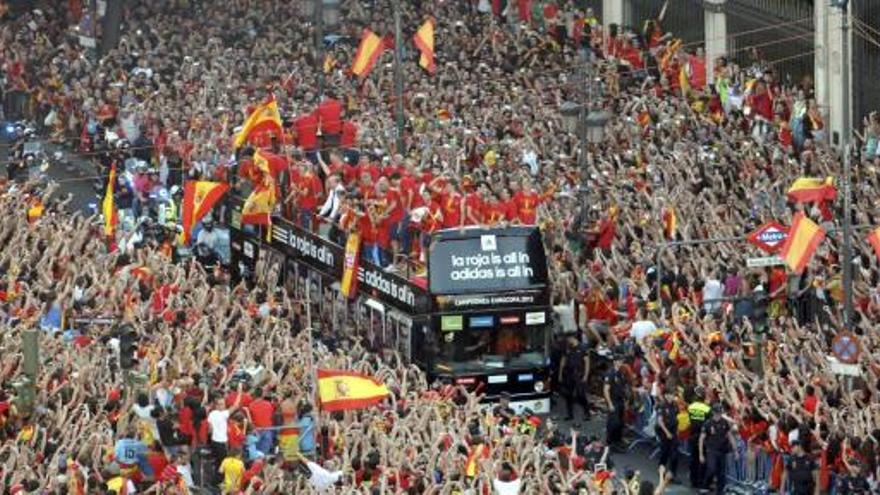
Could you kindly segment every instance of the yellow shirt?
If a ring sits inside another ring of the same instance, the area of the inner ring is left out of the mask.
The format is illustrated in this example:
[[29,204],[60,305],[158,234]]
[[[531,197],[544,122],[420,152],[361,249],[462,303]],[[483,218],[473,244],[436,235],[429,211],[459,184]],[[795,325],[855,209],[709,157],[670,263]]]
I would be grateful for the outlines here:
[[228,457],[221,463],[220,470],[224,475],[223,493],[235,493],[239,491],[243,476],[245,472],[245,468],[244,464],[241,460],[234,457]]

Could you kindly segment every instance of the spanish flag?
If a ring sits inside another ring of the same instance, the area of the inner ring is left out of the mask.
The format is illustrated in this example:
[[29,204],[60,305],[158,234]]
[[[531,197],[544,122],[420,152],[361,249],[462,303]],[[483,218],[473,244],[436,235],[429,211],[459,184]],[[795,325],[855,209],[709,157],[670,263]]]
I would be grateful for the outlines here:
[[367,76],[386,47],[381,38],[370,30],[365,28],[351,68],[352,73],[363,79]]
[[355,232],[350,234],[346,242],[345,248],[344,265],[344,271],[340,289],[344,297],[350,298],[355,295],[357,288],[357,277],[360,246],[360,238],[359,234]]
[[474,445],[470,452],[467,459],[465,469],[465,476],[471,478],[475,478],[479,471],[479,463],[481,460],[489,458],[489,449],[484,443]]
[[271,175],[273,179],[276,179],[280,173],[288,168],[288,162],[284,157],[262,150],[257,150],[253,156],[253,164],[257,169],[265,174]]
[[664,237],[668,240],[674,240],[677,232],[677,216],[674,208],[670,206],[664,209],[663,216],[663,225]]
[[434,21],[428,18],[424,23],[417,31],[413,39],[414,43],[421,53],[419,64],[422,68],[433,74],[436,68],[434,58]]
[[114,193],[116,178],[116,166],[114,163],[111,167],[104,198],[102,204],[102,211],[104,219],[104,229],[105,235],[112,238],[115,233],[115,229],[118,223],[118,217],[114,199]]
[[266,175],[260,183],[256,184],[253,190],[243,205],[241,220],[242,224],[267,225],[271,225],[271,214],[273,210],[277,199],[276,192],[275,182],[270,175]]
[[234,148],[238,149],[244,145],[252,133],[272,131],[277,133],[280,137],[282,134],[282,122],[277,103],[273,94],[266,101],[256,107],[245,121],[240,132],[235,136],[234,143]]
[[372,377],[359,373],[340,370],[318,369],[317,373],[318,379],[318,391],[321,408],[325,411],[332,412],[365,408],[378,404],[391,394],[387,387]]
[[790,200],[796,203],[805,203],[827,201],[833,201],[836,197],[837,191],[834,185],[833,177],[819,178],[807,178],[803,177],[796,180],[787,191],[787,195]]
[[229,188],[228,184],[216,182],[202,181],[186,181],[184,185],[184,192],[182,206],[183,238],[184,245],[190,241],[192,228],[194,224],[203,218],[211,209]]
[[780,252],[780,256],[789,268],[797,274],[802,273],[818,246],[825,238],[825,231],[818,225],[805,216],[801,211],[794,215],[792,224],[789,230],[789,234]]
[[673,57],[678,51],[682,46],[683,43],[681,39],[675,39],[665,49],[660,61],[660,68],[662,71],[666,71]]
[[868,242],[871,244],[879,261],[880,259],[880,226],[871,232],[867,237]]

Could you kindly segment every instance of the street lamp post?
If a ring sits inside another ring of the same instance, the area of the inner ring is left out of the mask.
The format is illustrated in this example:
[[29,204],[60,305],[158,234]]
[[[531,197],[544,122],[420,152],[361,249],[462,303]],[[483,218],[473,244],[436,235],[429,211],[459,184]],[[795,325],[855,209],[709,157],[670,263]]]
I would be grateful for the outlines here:
[[843,206],[844,212],[842,221],[843,233],[842,265],[843,271],[844,310],[844,328],[851,329],[853,314],[853,275],[852,264],[853,258],[851,212],[851,163],[850,159],[851,145],[850,86],[850,66],[851,60],[849,47],[848,0],[832,0],[831,5],[840,9],[841,13],[842,57],[843,100],[844,104],[842,109],[843,121],[841,141],[843,153]]

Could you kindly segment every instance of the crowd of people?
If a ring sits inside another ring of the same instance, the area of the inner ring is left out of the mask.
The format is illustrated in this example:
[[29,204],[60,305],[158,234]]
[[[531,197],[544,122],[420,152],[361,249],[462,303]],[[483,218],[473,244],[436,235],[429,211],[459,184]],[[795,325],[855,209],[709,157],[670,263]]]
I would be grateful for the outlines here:
[[[755,466],[767,464],[767,484],[797,492],[870,493],[878,484],[876,324],[880,309],[880,269],[867,243],[856,242],[853,332],[861,342],[860,377],[837,376],[828,360],[832,339],[842,327],[841,235],[833,231],[801,276],[780,267],[746,269],[746,244],[712,243],[655,251],[665,241],[742,236],[771,218],[787,225],[796,210],[834,228],[845,213],[839,203],[828,209],[788,203],[785,190],[797,177],[841,177],[840,156],[828,147],[823,119],[808,82],[783,85],[771,63],[756,58],[748,67],[719,59],[709,85],[703,53],[662,30],[662,17],[634,30],[602,27],[592,13],[566,1],[496,2],[401,2],[403,23],[414,31],[428,15],[436,21],[436,73],[421,70],[414,48],[406,46],[403,149],[396,148],[391,58],[386,54],[363,81],[346,73],[363,27],[389,34],[390,1],[342,1],[340,26],[327,40],[325,62],[315,57],[311,2],[166,0],[128,3],[120,43],[96,62],[71,34],[83,12],[58,1],[0,24],[4,92],[28,93],[36,117],[58,141],[90,152],[112,130],[150,167],[131,170],[137,181],[119,183],[120,209],[133,209],[153,186],[178,184],[184,178],[221,180],[246,188],[239,174],[251,151],[232,149],[232,136],[249,109],[273,93],[285,118],[285,136],[268,147],[288,165],[279,213],[337,240],[357,230],[376,263],[419,262],[423,233],[464,225],[538,224],[550,251],[554,297],[567,335],[554,357],[565,402],[607,414],[607,439],[558,429],[551,420],[522,424],[501,405],[485,415],[469,392],[433,390],[416,367],[363,350],[356,326],[331,324],[320,306],[306,312],[301,288],[289,293],[265,278],[255,286],[231,286],[222,267],[206,270],[197,263],[175,264],[153,247],[114,252],[91,220],[65,211],[63,202],[31,184],[6,185],[0,200],[10,213],[42,195],[45,211],[2,218],[2,396],[0,400],[0,484],[14,493],[133,493],[135,489],[181,494],[197,485],[219,486],[226,493],[305,493],[340,486],[365,492],[448,493],[662,493],[673,481],[723,492],[731,460],[746,481],[756,480]],[[393,398],[378,408],[332,415],[313,409],[308,364],[363,371],[388,384]],[[613,113],[602,142],[587,151],[588,175],[578,170],[578,136],[560,109],[582,93],[575,75],[589,59],[599,86],[595,105]],[[865,147],[854,150],[853,217],[857,225],[876,227],[880,120],[872,113],[857,136]],[[660,449],[659,487],[609,467],[625,425],[653,410],[644,428]],[[32,412],[13,385],[24,376],[19,336],[40,327],[40,371]],[[600,345],[615,349],[613,370],[591,388],[589,355]],[[115,356],[124,339],[121,327],[135,332],[139,356],[135,374],[124,372]],[[681,451],[688,452],[689,476],[676,475]],[[582,191],[589,191],[589,212],[579,208]]]

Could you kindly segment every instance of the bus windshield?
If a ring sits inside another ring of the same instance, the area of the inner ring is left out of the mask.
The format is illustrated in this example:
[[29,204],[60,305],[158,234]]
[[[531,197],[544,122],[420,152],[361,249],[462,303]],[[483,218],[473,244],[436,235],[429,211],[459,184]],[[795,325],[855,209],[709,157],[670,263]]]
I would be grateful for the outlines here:
[[458,373],[481,372],[514,368],[532,368],[546,365],[545,327],[504,326],[487,329],[447,332],[440,335],[435,363],[436,370],[440,373]]

